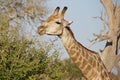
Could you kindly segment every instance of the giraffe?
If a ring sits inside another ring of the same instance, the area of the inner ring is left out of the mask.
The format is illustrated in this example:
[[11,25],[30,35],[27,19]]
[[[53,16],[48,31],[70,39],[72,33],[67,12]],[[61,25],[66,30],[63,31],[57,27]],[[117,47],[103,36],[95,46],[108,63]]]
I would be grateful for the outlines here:
[[88,49],[81,44],[76,40],[72,31],[69,26],[72,22],[73,21],[68,21],[64,19],[64,15],[67,9],[67,7],[65,6],[62,11],[63,12],[59,13],[60,8],[58,6],[54,11],[54,13],[43,22],[39,28],[38,26],[38,34],[42,35],[45,34],[49,35],[58,36],[64,45],[64,46],[66,49],[68,53],[72,59],[73,61],[76,65],[82,72],[84,76],[85,76],[87,80],[111,80],[111,79],[108,72],[101,59],[99,55],[95,52]]

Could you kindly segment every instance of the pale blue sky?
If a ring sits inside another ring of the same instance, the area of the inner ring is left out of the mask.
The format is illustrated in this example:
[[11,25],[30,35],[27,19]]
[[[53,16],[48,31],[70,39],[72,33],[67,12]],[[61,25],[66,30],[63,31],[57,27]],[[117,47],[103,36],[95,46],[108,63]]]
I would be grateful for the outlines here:
[[[65,15],[65,19],[70,20],[74,21],[73,22],[73,24],[71,26],[72,31],[73,31],[75,36],[77,40],[78,41],[84,45],[85,47],[89,47],[90,45],[90,41],[89,43],[88,39],[94,39],[93,34],[94,33],[99,33],[102,28],[103,30],[103,26],[102,23],[99,19],[95,19],[92,17],[100,16],[101,12],[102,10],[103,12],[103,8],[99,0],[50,0],[48,3],[48,4],[50,7],[52,11],[50,12],[53,12],[56,7],[59,6],[60,6],[61,10],[65,5],[66,7],[67,5],[68,9]],[[104,48],[104,45],[102,44],[97,44],[89,48],[91,49],[98,52],[99,49]]]

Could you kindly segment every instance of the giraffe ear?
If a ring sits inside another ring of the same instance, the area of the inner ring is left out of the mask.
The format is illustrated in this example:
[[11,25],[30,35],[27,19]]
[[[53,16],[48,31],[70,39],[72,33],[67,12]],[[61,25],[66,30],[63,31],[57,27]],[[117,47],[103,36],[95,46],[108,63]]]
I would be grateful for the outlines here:
[[54,11],[53,15],[55,16],[58,15],[60,8],[61,7],[57,7]]
[[68,21],[68,25],[71,25],[73,22],[74,21]]

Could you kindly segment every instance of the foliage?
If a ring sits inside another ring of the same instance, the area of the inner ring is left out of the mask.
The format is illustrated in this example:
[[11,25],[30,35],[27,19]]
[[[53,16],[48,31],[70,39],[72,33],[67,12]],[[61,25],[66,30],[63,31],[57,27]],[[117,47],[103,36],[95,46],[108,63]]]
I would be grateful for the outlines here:
[[19,39],[19,37],[13,36],[17,33],[14,33],[14,35],[10,37],[6,34],[2,34],[1,32],[0,36],[1,40],[0,38],[0,79],[5,80],[19,80],[17,79],[22,80],[24,80],[30,77],[31,76],[38,74],[38,73],[41,74],[43,73],[47,65],[47,55],[43,54],[44,53],[45,53],[43,49],[42,48],[37,50],[38,49],[34,49],[36,48],[29,46],[34,43],[33,42],[25,39]]
[[48,57],[45,53],[49,51],[46,51],[42,48],[36,49],[35,47],[31,47],[34,43],[31,41],[14,36],[17,33],[13,33],[15,34],[11,37],[10,37],[6,34],[4,34],[0,35],[0,69],[0,79],[5,80],[39,80],[67,80],[68,78],[72,80],[74,80],[74,78],[78,78],[78,80],[80,79],[81,75],[80,71],[79,71],[71,61],[72,60],[60,60],[58,57],[57,53],[55,53],[51,56]]
[[71,59],[67,59],[61,60],[57,58],[53,61],[53,62],[49,64],[49,68],[47,70],[48,72],[46,73],[50,75],[48,76],[52,79],[49,80],[81,80],[82,74],[76,66],[72,61]]

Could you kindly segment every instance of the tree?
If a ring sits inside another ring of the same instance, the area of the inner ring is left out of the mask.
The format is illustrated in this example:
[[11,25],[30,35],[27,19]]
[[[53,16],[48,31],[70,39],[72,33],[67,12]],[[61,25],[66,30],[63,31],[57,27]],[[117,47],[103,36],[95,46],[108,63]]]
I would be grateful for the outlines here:
[[[8,16],[8,18],[6,22],[9,22],[9,28],[14,28],[14,29],[19,27],[19,29],[20,35],[26,38],[30,38],[29,39],[34,36],[31,36],[35,34],[32,34],[36,32],[36,29],[39,24],[40,26],[40,24],[42,20],[48,12],[47,5],[46,7],[47,1],[45,0],[1,0],[0,3],[0,8],[1,6],[0,11],[1,11],[0,14],[3,16]],[[25,34],[28,33],[30,34]],[[31,31],[32,29],[32,33]]]
[[[104,29],[102,33],[98,34],[94,34],[94,36],[98,37],[93,41],[95,41],[94,43],[102,41],[106,40],[104,41],[106,41],[106,45],[104,49],[103,51],[102,49],[102,53],[101,57],[108,71],[111,75],[113,78],[113,75],[115,80],[120,80],[120,65],[119,67],[120,56],[119,52],[120,48],[120,6],[119,6],[115,3],[117,3],[117,0],[116,1],[110,0],[100,0],[102,4],[103,5],[105,10],[105,14],[99,18],[103,21],[104,27]],[[115,66],[116,68],[118,73],[116,74],[118,75],[113,74],[112,71],[112,70]],[[106,28],[106,27],[108,27],[108,32]]]

